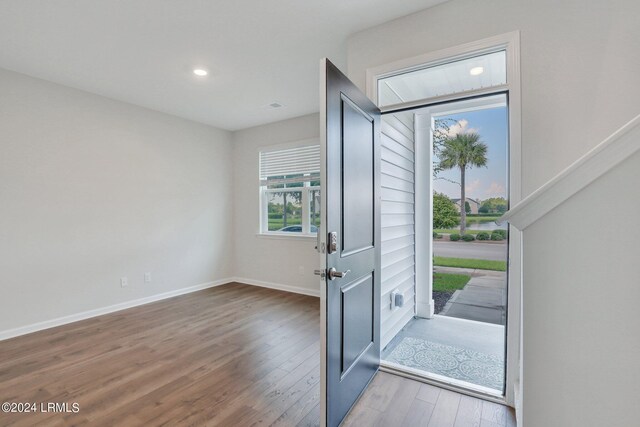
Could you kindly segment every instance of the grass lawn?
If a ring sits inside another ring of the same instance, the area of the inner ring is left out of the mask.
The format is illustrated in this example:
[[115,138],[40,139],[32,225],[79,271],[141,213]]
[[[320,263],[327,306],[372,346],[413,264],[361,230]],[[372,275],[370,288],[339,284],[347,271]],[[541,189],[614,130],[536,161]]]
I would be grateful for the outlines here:
[[434,265],[439,266],[465,268],[499,271],[506,271],[506,261],[483,260],[477,259],[454,258],[444,257],[436,257],[434,259]]
[[456,274],[436,273],[434,276],[433,291],[453,291],[461,289],[468,283],[471,277],[467,275]]

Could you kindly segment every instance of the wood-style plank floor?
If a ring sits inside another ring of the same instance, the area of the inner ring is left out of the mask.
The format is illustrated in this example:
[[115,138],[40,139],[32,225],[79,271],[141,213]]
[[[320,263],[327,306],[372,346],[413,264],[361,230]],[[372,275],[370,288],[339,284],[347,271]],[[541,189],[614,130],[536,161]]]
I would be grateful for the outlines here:
[[511,408],[419,382],[383,372],[378,373],[343,423],[344,427],[376,426],[401,427],[516,427],[515,416]]
[[[0,401],[45,404],[49,402],[79,404],[79,412],[0,413],[0,426],[65,426],[69,425],[124,426],[183,426],[200,425],[223,426],[319,426],[319,303],[317,298],[239,284],[229,284],[0,342]],[[349,426],[395,426],[480,427],[510,426],[512,415],[506,408],[392,375],[379,373],[344,423]]]
[[66,425],[143,426],[213,425],[222,426],[278,425],[319,425],[319,299],[311,297],[240,284],[229,284],[0,342],[0,401],[5,402],[78,402],[80,409],[78,413],[0,414],[0,426]]

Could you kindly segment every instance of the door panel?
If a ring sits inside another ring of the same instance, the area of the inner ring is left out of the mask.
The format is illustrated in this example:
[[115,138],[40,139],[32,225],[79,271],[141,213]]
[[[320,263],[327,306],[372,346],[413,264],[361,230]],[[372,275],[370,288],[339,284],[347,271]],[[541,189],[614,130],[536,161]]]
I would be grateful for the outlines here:
[[[353,85],[335,66],[325,59],[322,63],[321,139],[323,218],[319,248],[327,276],[321,287],[322,351],[322,422],[331,427],[339,425],[379,368],[380,354],[380,176],[380,113],[376,106]],[[337,276],[329,277],[329,271],[338,272]],[[335,245],[331,244],[333,234]]]
[[342,150],[343,200],[342,204],[343,214],[343,252],[343,256],[349,253],[373,247],[374,229],[373,231],[374,213],[373,187],[374,177],[373,151],[374,149],[372,136],[374,131],[373,119],[343,96],[342,109]]
[[362,354],[366,352],[370,346],[374,344],[374,330],[373,305],[374,295],[373,274],[357,280],[341,288],[342,296],[341,310],[342,324],[342,377],[349,370]]

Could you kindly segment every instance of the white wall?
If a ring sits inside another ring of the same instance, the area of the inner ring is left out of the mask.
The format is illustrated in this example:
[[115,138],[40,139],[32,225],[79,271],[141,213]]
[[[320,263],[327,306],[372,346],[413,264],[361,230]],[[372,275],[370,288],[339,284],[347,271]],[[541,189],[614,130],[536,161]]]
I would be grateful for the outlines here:
[[[231,133],[0,69],[0,291],[0,332],[8,330],[221,279],[232,277],[232,150]],[[129,288],[120,287],[120,276],[128,276]],[[152,272],[152,283],[144,284],[144,272]]]
[[313,114],[296,118],[234,132],[233,137],[234,184],[235,256],[235,274],[238,280],[248,284],[257,283],[319,296],[320,283],[318,277],[313,274],[313,270],[320,267],[319,255],[315,249],[316,241],[310,238],[302,239],[259,236],[260,210],[259,185],[259,154],[260,148],[319,137],[319,114]]
[[366,68],[516,30],[521,30],[523,196],[529,194],[640,112],[640,50],[637,45],[640,38],[640,3],[635,0],[594,1],[588,0],[539,0],[535,1],[513,0],[452,0],[427,10],[395,20],[353,35],[348,42],[348,69],[350,78],[364,90]]
[[640,278],[638,266],[640,235],[637,225],[640,208],[640,154],[639,152],[525,230],[524,275],[524,418],[526,426],[572,427],[593,426],[638,426],[637,404],[640,393]]

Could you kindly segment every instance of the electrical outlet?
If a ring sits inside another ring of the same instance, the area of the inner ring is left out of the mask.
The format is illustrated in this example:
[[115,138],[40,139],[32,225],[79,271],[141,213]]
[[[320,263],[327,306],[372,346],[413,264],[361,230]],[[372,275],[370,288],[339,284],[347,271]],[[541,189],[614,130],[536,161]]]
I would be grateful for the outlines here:
[[146,272],[144,275],[144,282],[146,283],[150,283],[152,281],[151,278],[151,272]]
[[399,293],[400,292],[396,289],[397,290],[392,291],[390,295],[390,309],[393,311],[396,307],[396,298]]
[[121,277],[121,287],[127,287],[128,285],[128,281],[127,277]]

